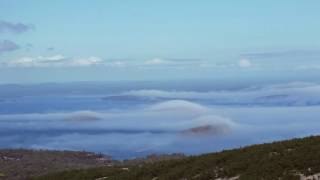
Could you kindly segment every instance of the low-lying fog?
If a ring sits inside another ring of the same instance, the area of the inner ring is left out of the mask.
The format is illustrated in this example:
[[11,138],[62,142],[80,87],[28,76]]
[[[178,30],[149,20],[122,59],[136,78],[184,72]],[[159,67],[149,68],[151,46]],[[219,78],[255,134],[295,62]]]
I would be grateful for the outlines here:
[[118,159],[141,156],[151,153],[169,153],[180,152],[188,154],[196,154],[238,147],[246,145],[317,134],[320,127],[320,85],[316,83],[308,83],[296,82],[294,83],[259,85],[250,85],[246,87],[218,89],[208,86],[204,89],[176,88],[156,88],[152,86],[138,85],[118,85],[110,90],[111,85],[105,84],[86,84],[82,86],[92,86],[86,91],[78,91],[84,88],[76,85],[65,87],[61,85],[44,85],[39,90],[39,85],[31,85],[21,86],[20,91],[11,92],[10,88],[18,89],[16,85],[2,85],[0,92],[0,148],[21,148],[82,150],[106,153]]

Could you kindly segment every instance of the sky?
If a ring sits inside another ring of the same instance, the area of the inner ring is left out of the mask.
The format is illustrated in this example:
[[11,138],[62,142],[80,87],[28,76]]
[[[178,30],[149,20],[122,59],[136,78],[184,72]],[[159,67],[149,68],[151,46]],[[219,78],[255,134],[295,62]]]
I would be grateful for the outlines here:
[[319,10],[320,2],[316,0],[303,1],[299,0],[285,0],[279,1],[271,0],[213,1],[209,0],[195,1],[170,0],[156,1],[143,0],[133,1],[100,0],[90,1],[44,1],[30,0],[26,1],[10,0],[0,0],[0,83],[32,83],[55,82],[88,81],[152,80],[211,79],[226,79],[271,80],[280,79],[288,81],[314,81],[320,74],[320,35]]

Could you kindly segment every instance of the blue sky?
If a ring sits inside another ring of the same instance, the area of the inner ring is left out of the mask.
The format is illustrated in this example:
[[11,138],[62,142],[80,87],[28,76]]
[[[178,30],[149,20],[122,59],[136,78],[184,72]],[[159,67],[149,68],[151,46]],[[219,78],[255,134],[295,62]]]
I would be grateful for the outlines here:
[[320,2],[316,0],[303,1],[299,0],[265,1],[244,0],[240,1],[212,1],[208,0],[198,1],[142,1],[71,1],[1,0],[0,5],[0,83],[24,83],[45,82],[125,80],[152,80],[214,78],[249,78],[299,80],[310,80],[319,74],[320,64],[319,60],[320,56],[320,24],[318,20],[320,16]]

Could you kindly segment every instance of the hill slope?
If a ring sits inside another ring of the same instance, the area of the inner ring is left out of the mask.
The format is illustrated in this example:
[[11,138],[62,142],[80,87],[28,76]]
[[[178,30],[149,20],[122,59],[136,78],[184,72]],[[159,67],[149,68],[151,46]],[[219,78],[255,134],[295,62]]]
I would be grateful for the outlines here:
[[74,180],[89,179],[119,179],[123,180],[127,179],[134,180],[160,180],[197,179],[201,180],[216,179],[234,179],[255,180],[259,179],[270,180],[278,179],[287,180],[301,179],[305,176],[313,175],[320,172],[320,136],[314,136],[301,139],[295,139],[291,140],[251,146],[233,150],[229,150],[221,152],[186,158],[178,160],[173,160],[151,163],[147,163],[136,165],[122,165],[111,167],[104,167],[82,170],[67,171],[36,178],[35,179],[51,180],[62,179]]
[[101,166],[108,164],[113,163],[110,158],[100,155],[92,153],[86,152],[64,151],[58,151],[36,150],[14,149],[0,149],[0,180],[3,179],[18,180],[25,179],[30,176],[37,176],[46,174],[52,172],[75,169],[81,169],[90,168]]

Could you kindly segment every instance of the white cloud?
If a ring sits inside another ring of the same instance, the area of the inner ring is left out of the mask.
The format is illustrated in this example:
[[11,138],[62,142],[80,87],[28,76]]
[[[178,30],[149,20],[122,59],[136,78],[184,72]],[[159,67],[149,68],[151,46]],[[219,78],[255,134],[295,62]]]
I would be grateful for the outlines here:
[[92,56],[92,57],[78,59],[72,60],[69,64],[69,65],[74,66],[88,66],[101,64],[103,63],[103,59],[100,59],[102,58]]
[[16,66],[29,66],[34,64],[36,60],[36,58],[27,57],[23,57],[23,58],[18,59],[14,61],[9,62],[9,65]]
[[170,64],[171,62],[172,61],[164,60],[159,58],[156,58],[146,61],[145,62],[146,65],[157,65]]
[[94,57],[94,56],[86,58],[78,58],[80,59],[74,58],[66,58],[65,56],[61,55],[57,54],[59,55],[48,56],[28,57],[24,57],[14,60],[8,61],[2,64],[8,67],[70,67],[89,66],[103,64],[104,60],[98,57]]
[[187,101],[181,100],[170,100],[172,101],[168,101],[164,102],[154,105],[150,108],[150,110],[157,111],[172,111],[190,113],[203,113],[209,110],[205,107],[198,104]]
[[250,60],[246,59],[241,59],[238,63],[239,67],[243,68],[247,68],[252,66],[252,64]]
[[50,62],[57,61],[61,61],[67,59],[62,55],[55,55],[53,56],[38,56],[38,57],[37,59],[42,62],[49,61],[49,62],[52,61]]
[[29,57],[23,57],[16,60],[6,62],[7,66],[12,67],[44,67],[49,66],[54,64],[59,63],[67,59],[64,56],[60,55],[56,55],[52,56],[47,56]]
[[224,69],[237,67],[239,66],[244,68],[253,66],[249,60],[245,59],[239,60],[238,64],[234,63],[233,64],[229,63],[217,62],[205,60],[197,59],[177,59],[169,58],[165,59],[161,58],[156,58],[145,61],[143,60],[136,60],[130,61],[126,59],[121,60],[117,59],[104,59],[100,57],[95,56],[85,57],[66,57],[62,55],[58,54],[57,55],[47,56],[31,56],[23,57],[13,60],[5,61],[0,64],[0,67],[82,67],[95,66],[100,65],[104,67],[117,68],[139,68],[143,69],[164,68],[183,69],[192,68],[207,68]]

